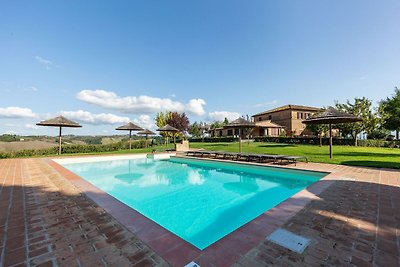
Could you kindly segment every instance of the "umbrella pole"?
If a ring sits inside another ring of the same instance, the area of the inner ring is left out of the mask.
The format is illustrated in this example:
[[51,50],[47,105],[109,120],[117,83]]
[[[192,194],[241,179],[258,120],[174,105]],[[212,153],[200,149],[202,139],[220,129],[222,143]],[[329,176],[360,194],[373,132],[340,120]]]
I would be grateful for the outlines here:
[[241,128],[239,128],[239,152],[242,153],[242,149],[241,134]]
[[329,131],[330,139],[329,137],[330,152],[330,157],[331,159],[333,155],[332,154],[332,142],[333,144],[332,140],[333,142],[332,137],[332,126],[330,122],[329,127]]
[[131,132],[133,131],[129,130],[129,148],[131,151]]
[[62,131],[62,127],[60,127],[59,130],[59,150],[58,154],[61,155],[61,146],[62,142],[61,139]]

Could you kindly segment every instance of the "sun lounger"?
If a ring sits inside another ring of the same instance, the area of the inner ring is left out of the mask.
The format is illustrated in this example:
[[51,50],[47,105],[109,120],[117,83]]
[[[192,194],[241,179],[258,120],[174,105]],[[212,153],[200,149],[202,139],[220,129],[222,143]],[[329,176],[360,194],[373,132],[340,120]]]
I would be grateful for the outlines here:
[[287,157],[283,157],[281,160],[281,164],[283,160],[286,160],[288,164],[289,163],[295,163],[295,167],[296,165],[298,160],[301,159],[305,159],[306,163],[308,163],[308,159],[306,157],[302,156],[285,156]]
[[233,160],[255,161],[261,163],[268,160],[272,160],[276,164],[279,160],[282,165],[284,160],[288,163],[295,163],[295,166],[298,160],[303,159],[308,162],[307,158],[303,156],[293,156],[283,155],[263,154],[243,153],[239,153],[220,151],[196,150],[186,151],[186,156],[200,157],[219,158]]
[[186,152],[186,156],[195,156],[195,153],[198,151],[186,151],[185,154]]
[[221,153],[224,159],[237,160],[238,156],[239,153],[228,152],[224,152],[222,153]]

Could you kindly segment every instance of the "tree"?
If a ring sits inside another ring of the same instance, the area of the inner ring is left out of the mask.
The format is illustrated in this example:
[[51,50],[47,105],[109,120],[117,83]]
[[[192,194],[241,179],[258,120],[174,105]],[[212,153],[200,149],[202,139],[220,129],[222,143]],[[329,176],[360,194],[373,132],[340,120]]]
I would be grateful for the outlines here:
[[219,121],[215,121],[211,123],[210,128],[210,129],[214,130],[214,129],[223,127],[225,124],[223,122]]
[[307,125],[307,127],[308,131],[309,130],[317,136],[319,137],[320,142],[320,146],[322,146],[322,135],[328,131],[329,130],[329,126],[326,124],[311,124]]
[[364,131],[370,132],[377,127],[377,120],[375,120],[375,116],[372,111],[372,101],[364,97],[362,98],[355,98],[353,104],[348,100],[345,104],[336,103],[336,107],[338,110],[352,114],[361,118],[364,121],[352,123],[338,124],[336,126],[341,132],[345,136],[350,135],[354,140],[355,146],[357,146],[357,138],[360,133]]
[[167,124],[179,130],[180,132],[185,133],[189,130],[189,124],[190,126],[189,120],[185,113],[171,112],[169,112],[169,115],[167,119]]
[[169,123],[166,121],[168,121],[171,114],[171,112],[167,112],[163,113],[164,112],[160,112],[156,115],[155,122],[156,124],[159,128],[164,126]]
[[391,97],[386,98],[386,99],[381,101],[381,107],[385,115],[383,126],[385,128],[392,131],[396,131],[396,137],[397,141],[399,139],[400,125],[400,89],[397,87],[395,87],[395,94]]
[[227,118],[228,117],[225,117],[223,123],[225,125],[227,125],[229,122]]
[[195,122],[189,127],[189,133],[192,137],[197,138],[201,137],[202,135],[201,129],[199,123]]
[[188,131],[189,127],[189,120],[185,113],[180,113],[176,112],[166,111],[165,113],[161,112],[159,112],[156,116],[155,120],[156,124],[158,127],[162,127],[168,124],[173,127],[179,130],[180,132],[174,134],[170,132],[164,132],[160,133],[165,137],[172,137],[182,135],[186,133]]

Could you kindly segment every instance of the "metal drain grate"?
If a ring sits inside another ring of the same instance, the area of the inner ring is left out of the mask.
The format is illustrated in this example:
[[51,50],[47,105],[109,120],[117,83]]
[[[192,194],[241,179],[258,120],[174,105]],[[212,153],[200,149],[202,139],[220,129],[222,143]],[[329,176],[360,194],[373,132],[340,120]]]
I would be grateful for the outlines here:
[[184,266],[185,267],[200,267],[200,265],[199,265],[193,261],[189,263]]
[[267,241],[268,240],[288,249],[297,253],[302,254],[311,242],[311,240],[288,231],[280,228],[275,231],[267,237]]

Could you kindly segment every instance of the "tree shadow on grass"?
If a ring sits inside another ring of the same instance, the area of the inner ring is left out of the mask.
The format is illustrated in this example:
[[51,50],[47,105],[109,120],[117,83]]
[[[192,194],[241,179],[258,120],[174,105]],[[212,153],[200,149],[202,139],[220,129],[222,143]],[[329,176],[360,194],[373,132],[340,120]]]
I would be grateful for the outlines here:
[[389,153],[381,152],[383,153],[369,152],[363,152],[351,151],[349,152],[334,152],[334,155],[339,156],[353,156],[358,157],[356,156],[363,157],[396,157],[400,158],[400,154],[398,153]]
[[354,166],[362,168],[361,166],[367,167],[384,168],[400,169],[400,163],[398,162],[381,161],[377,161],[369,160],[371,161],[365,160],[355,160],[351,161],[343,161],[339,164],[351,166]]
[[294,144],[272,144],[270,145],[260,145],[256,147],[259,147],[274,148],[291,147],[296,147],[296,145]]
[[206,145],[205,146],[220,147],[226,147],[231,145],[229,144],[214,143],[202,143]]

